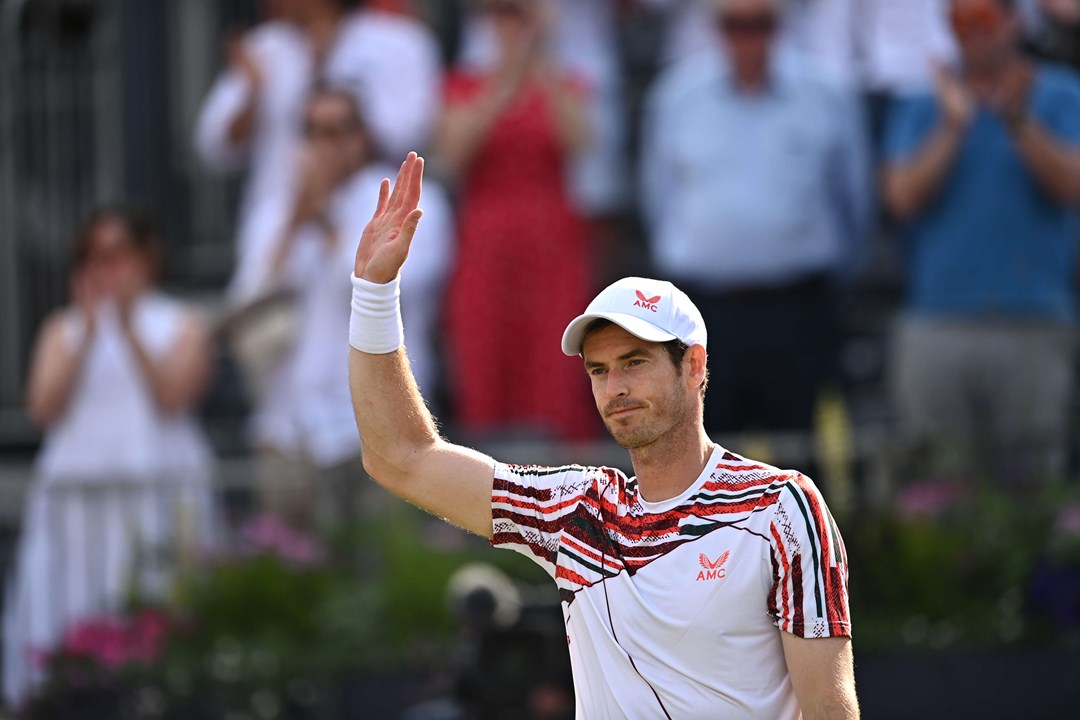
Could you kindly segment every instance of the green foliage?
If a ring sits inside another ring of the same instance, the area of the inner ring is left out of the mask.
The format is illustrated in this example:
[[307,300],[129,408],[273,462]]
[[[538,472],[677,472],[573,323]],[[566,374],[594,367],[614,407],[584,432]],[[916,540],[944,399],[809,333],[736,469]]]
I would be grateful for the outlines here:
[[851,570],[851,601],[854,625],[860,649],[887,649],[905,646],[945,647],[952,645],[980,646],[1053,641],[1077,632],[1077,628],[1064,628],[1040,613],[1038,593],[1048,590],[1032,589],[1032,573],[1053,557],[1056,567],[1067,573],[1080,572],[1080,537],[1061,532],[1056,519],[1059,509],[1070,506],[1068,494],[1058,489],[1019,502],[1013,497],[989,491],[951,500],[928,512],[910,513],[899,507],[883,516],[862,518],[844,530]]
[[332,688],[361,674],[403,672],[445,661],[456,631],[445,597],[447,581],[461,565],[479,560],[493,561],[513,576],[533,581],[548,579],[531,562],[512,553],[494,553],[484,541],[446,530],[441,521],[397,502],[379,517],[358,522],[330,539],[327,559],[294,560],[288,553],[249,547],[240,553],[209,560],[181,573],[170,596],[171,628],[155,660],[106,668],[89,658],[55,655],[50,665],[52,678],[36,699],[34,719],[71,718],[71,707],[82,707],[84,717],[185,719],[219,717],[331,717]]

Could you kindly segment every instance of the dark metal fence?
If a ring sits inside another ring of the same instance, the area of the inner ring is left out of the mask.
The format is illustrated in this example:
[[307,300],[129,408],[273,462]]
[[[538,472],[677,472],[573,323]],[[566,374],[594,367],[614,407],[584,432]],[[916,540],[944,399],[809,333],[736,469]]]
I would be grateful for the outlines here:
[[160,3],[135,0],[0,0],[0,447],[30,444],[36,437],[21,408],[26,369],[34,334],[47,313],[65,301],[68,293],[68,248],[74,227],[95,203],[126,198],[146,205],[162,224],[167,247],[166,284],[187,290],[220,287],[230,271],[235,183],[206,175],[191,151],[191,131],[200,102],[219,66],[223,33],[248,22],[255,14],[251,0],[168,0]]

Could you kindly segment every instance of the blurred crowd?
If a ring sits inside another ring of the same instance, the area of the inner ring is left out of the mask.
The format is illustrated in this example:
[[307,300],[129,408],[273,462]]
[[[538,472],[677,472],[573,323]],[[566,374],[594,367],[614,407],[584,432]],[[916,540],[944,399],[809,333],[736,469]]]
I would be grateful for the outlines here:
[[[111,499],[84,491],[99,476],[186,485],[187,512],[131,511],[103,547],[102,564],[119,569],[131,560],[130,537],[175,538],[185,518],[207,515],[203,486],[212,460],[193,414],[209,382],[213,340],[219,339],[240,367],[252,405],[251,430],[262,507],[301,527],[319,526],[348,508],[362,464],[348,391],[345,357],[350,272],[357,239],[374,208],[380,182],[410,149],[424,153],[433,169],[424,186],[424,216],[401,280],[407,352],[421,388],[460,439],[477,442],[506,439],[590,440],[601,435],[581,366],[560,353],[561,331],[605,282],[624,269],[675,281],[700,307],[712,337],[705,427],[717,435],[746,431],[809,432],[824,389],[838,386],[843,304],[874,243],[887,236],[904,246],[906,295],[893,341],[890,372],[898,478],[990,478],[1003,487],[1021,489],[1064,474],[1075,367],[1075,263],[1080,195],[1080,75],[1080,0],[475,0],[447,3],[371,0],[356,7],[338,0],[271,0],[261,23],[232,40],[194,128],[194,151],[207,167],[244,177],[235,236],[235,268],[216,327],[156,288],[160,249],[145,217],[123,205],[100,209],[76,235],[70,303],[42,328],[29,383],[29,411],[47,434],[6,615],[5,693],[18,700],[34,675],[23,650],[53,641],[68,620],[118,597],[120,579],[69,591],[67,603],[24,623],[19,613],[44,603],[66,576],[48,528],[68,514],[87,532],[139,498],[130,488]],[[652,77],[639,104],[623,63],[627,26],[661,24]]]

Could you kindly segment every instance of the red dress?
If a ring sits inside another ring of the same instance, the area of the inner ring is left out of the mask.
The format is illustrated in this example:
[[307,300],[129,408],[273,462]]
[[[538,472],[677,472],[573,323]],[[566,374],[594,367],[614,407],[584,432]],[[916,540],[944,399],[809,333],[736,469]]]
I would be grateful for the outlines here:
[[[457,266],[451,278],[447,312],[449,363],[456,417],[462,430],[485,435],[525,432],[567,441],[593,436],[599,424],[581,359],[565,357],[559,348],[564,327],[585,308],[592,295],[585,225],[570,205],[564,174],[564,153],[558,140],[553,111],[540,86],[526,86],[496,121],[463,175],[460,198]],[[447,105],[471,101],[484,90],[485,78],[452,72],[446,81]]]

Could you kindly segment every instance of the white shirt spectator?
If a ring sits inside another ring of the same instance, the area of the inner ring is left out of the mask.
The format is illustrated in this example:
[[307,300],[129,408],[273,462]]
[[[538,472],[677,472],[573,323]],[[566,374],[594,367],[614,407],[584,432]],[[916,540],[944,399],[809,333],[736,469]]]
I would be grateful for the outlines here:
[[[299,308],[294,343],[278,366],[264,402],[253,417],[253,433],[259,446],[273,448],[290,457],[307,459],[321,467],[331,467],[359,456],[360,449],[348,384],[347,345],[351,287],[350,280],[358,240],[373,213],[381,179],[395,176],[395,168],[373,164],[361,170],[332,198],[328,215],[337,231],[337,243],[330,246],[324,233],[311,222],[301,229],[286,264],[287,282],[297,287]],[[413,249],[402,271],[402,300],[406,346],[412,369],[423,392],[430,395],[436,380],[437,360],[433,341],[441,295],[453,248],[453,219],[446,193],[434,181],[425,181],[422,204],[424,215],[414,240]],[[290,205],[286,202],[276,211],[261,215],[256,226],[275,243],[279,241]]]
[[[355,92],[379,151],[392,158],[425,147],[438,112],[441,72],[436,42],[428,30],[417,21],[397,14],[375,11],[360,11],[347,16],[321,68],[316,68],[312,48],[302,29],[285,22],[270,22],[255,28],[246,39],[247,48],[262,71],[263,87],[252,137],[242,147],[229,143],[228,127],[243,107],[251,90],[242,74],[229,68],[218,78],[204,104],[198,121],[195,146],[206,165],[222,171],[248,169],[248,177],[240,210],[237,237],[237,268],[261,267],[270,239],[251,227],[261,204],[278,205],[291,195],[305,103],[316,79]],[[254,276],[242,272],[233,277],[229,295],[241,303],[258,290]]]
[[704,53],[679,64],[660,77],[650,94],[644,130],[641,189],[655,263],[664,276],[697,282],[719,289],[781,284],[818,272],[843,273],[852,271],[871,227],[873,183],[864,123],[853,90],[844,90],[789,62],[775,61],[769,91],[747,99],[734,88],[730,73],[717,53]]

